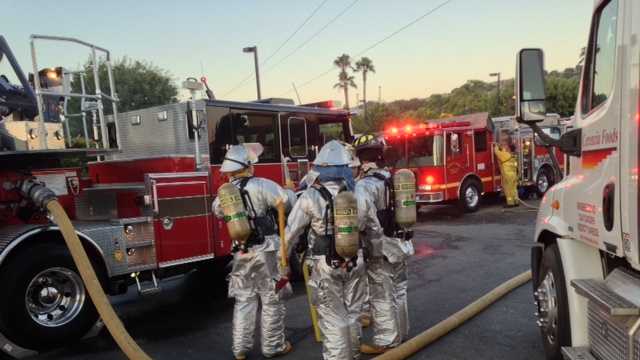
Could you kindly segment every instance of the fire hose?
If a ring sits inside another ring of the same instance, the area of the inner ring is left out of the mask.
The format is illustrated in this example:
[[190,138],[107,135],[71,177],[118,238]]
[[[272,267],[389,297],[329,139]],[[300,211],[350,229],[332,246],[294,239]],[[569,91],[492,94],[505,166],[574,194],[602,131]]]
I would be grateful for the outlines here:
[[129,334],[115,312],[102,288],[101,284],[82,244],[78,237],[72,224],[64,209],[58,201],[54,193],[43,185],[31,180],[26,180],[19,186],[22,193],[34,201],[36,205],[48,210],[52,217],[54,222],[58,225],[82,279],[99,314],[116,343],[129,359],[142,360],[151,359],[137,344]]
[[527,271],[505,282],[454,314],[399,346],[375,358],[378,360],[395,360],[406,359],[450,332],[481,312],[501,298],[513,290],[521,286],[531,280],[531,272]]

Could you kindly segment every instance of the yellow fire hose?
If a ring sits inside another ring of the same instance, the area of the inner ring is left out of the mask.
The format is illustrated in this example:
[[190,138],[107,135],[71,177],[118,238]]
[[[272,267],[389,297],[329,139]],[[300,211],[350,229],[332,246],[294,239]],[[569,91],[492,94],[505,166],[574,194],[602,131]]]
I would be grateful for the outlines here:
[[310,309],[310,314],[314,331],[314,335],[316,342],[322,342],[322,334],[319,327],[318,322],[318,316],[316,307],[313,305],[312,296],[311,290],[308,285],[310,276],[309,265],[304,261],[302,265],[304,281],[307,294],[307,297]]
[[484,310],[498,300],[513,290],[521,286],[531,280],[531,272],[527,271],[505,282],[461,310],[399,346],[375,358],[378,360],[395,360],[406,359],[461,325]]
[[120,348],[126,355],[129,359],[140,360],[151,359],[137,344],[131,337],[116,314],[103,290],[90,261],[79,239],[71,222],[63,208],[57,200],[52,200],[46,203],[46,207],[52,216],[55,223],[57,223],[64,238],[69,250],[87,289],[91,299],[110,333]]

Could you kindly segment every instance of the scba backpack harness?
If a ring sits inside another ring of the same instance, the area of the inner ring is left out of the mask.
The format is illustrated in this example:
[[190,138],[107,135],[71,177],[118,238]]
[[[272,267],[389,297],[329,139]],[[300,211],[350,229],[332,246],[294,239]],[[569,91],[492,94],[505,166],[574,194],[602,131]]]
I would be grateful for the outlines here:
[[[312,251],[314,255],[325,255],[327,265],[335,269],[342,267],[346,267],[347,271],[351,271],[357,264],[358,255],[346,259],[339,255],[336,246],[336,240],[335,231],[340,230],[335,228],[334,198],[327,188],[320,184],[313,184],[312,189],[317,190],[326,203],[326,207],[324,217],[325,233],[316,239]],[[344,185],[340,188],[339,193],[346,191]],[[350,231],[358,231],[358,229],[347,229]],[[334,230],[331,234],[329,231],[330,228]]]
[[376,214],[381,226],[382,225],[384,236],[400,238],[404,240],[411,240],[413,237],[413,230],[408,229],[404,229],[397,224],[395,213],[395,203],[394,198],[395,198],[393,177],[388,177],[378,172],[374,172],[365,176],[365,177],[374,178],[383,182],[385,190],[385,208],[377,210]]
[[262,216],[258,216],[249,193],[246,189],[247,184],[254,177],[244,177],[240,179],[238,186],[247,214],[250,226],[252,230],[251,235],[243,245],[234,244],[233,252],[240,251],[244,253],[252,246],[263,244],[266,236],[274,235],[277,233],[276,222],[273,209],[269,209],[266,215]]

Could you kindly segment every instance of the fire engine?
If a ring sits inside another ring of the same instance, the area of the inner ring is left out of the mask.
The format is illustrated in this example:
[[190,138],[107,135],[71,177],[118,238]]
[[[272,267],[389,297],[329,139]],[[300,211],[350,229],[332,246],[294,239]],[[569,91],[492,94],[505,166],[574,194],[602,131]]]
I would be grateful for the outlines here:
[[[548,148],[542,143],[540,139],[529,127],[517,123],[514,116],[492,118],[492,124],[498,143],[503,136],[510,138],[515,147],[518,164],[519,178],[519,185],[527,190],[534,190],[541,198],[547,190],[562,178],[562,173],[556,171]],[[562,118],[557,114],[546,114],[545,118],[539,125],[543,132],[555,139],[559,139],[567,128],[567,119]],[[560,169],[564,168],[564,154],[555,147],[554,154]]]
[[[82,82],[81,91],[75,92],[68,86],[47,87],[35,75],[32,88],[4,39],[0,36],[0,68],[7,73],[0,78],[0,131],[2,142],[0,153],[0,277],[3,289],[0,299],[0,350],[18,357],[81,338],[95,325],[98,317],[57,227],[19,191],[18,186],[24,179],[35,179],[53,190],[71,218],[107,294],[122,294],[133,284],[143,296],[160,292],[163,278],[197,269],[222,269],[228,263],[232,249],[226,226],[212,215],[211,205],[217,189],[225,180],[219,171],[226,149],[234,144],[259,142],[265,150],[255,168],[255,174],[284,184],[286,177],[295,181],[303,176],[321,146],[332,138],[351,142],[352,130],[348,112],[331,108],[331,103],[317,103],[310,106],[296,106],[285,100],[240,102],[205,99],[159,106],[123,113],[118,113],[118,99],[108,50],[77,39],[35,35],[31,39],[34,73],[38,75],[37,44],[41,42],[64,42],[87,49],[94,74],[98,75],[99,63],[106,68],[107,80],[95,75],[91,86],[85,86],[86,74],[66,70],[54,71],[50,76],[70,76],[70,80]],[[69,148],[67,122],[75,120],[86,137],[82,148]],[[73,114],[66,112],[66,101],[73,98],[81,100],[80,112]],[[203,87],[196,79],[185,81],[185,87],[195,93]],[[78,157],[89,159],[79,167],[65,165]],[[42,116],[44,108],[53,109],[58,116]]]
[[516,101],[518,120],[532,127],[546,143],[559,147],[570,157],[564,179],[551,188],[542,200],[538,213],[531,259],[537,320],[548,359],[640,359],[640,235],[638,212],[638,172],[640,161],[638,141],[640,118],[639,86],[640,72],[640,21],[640,2],[632,0],[596,0],[593,13],[572,127],[558,140],[543,135],[537,123],[545,111],[544,55],[541,49],[522,49],[517,56]]
[[[422,122],[405,120],[391,122],[383,133],[389,147],[386,158],[392,168],[408,168],[415,172],[418,180],[417,203],[422,205],[447,202],[457,202],[462,209],[468,212],[476,211],[480,205],[482,195],[486,193],[495,193],[501,190],[499,166],[493,154],[492,145],[500,141],[500,137],[509,137],[515,146],[520,172],[520,184],[524,187],[535,186],[540,193],[544,193],[559,177],[552,170],[549,152],[539,142],[530,129],[517,126],[513,117],[497,118],[489,119],[489,114],[485,112]],[[562,130],[558,123],[553,121],[557,116],[549,116],[544,130],[558,137]]]

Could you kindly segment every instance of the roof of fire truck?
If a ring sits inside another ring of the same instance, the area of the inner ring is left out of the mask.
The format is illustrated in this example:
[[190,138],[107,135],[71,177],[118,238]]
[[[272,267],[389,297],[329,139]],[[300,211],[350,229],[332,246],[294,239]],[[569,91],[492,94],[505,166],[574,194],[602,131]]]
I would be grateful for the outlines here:
[[478,113],[475,113],[464,115],[450,117],[442,119],[430,119],[426,121],[427,126],[433,125],[431,126],[438,128],[464,128],[475,129],[486,128],[488,123],[489,116],[489,112],[482,112]]
[[284,103],[280,101],[272,101],[266,100],[251,102],[244,102],[224,100],[206,100],[206,105],[220,107],[239,108],[249,110],[276,112],[286,112],[305,113],[327,115],[339,115],[348,116],[350,113],[346,110],[335,108],[333,101],[325,101],[316,103],[297,105]]
[[490,115],[486,112],[456,116],[440,119],[432,119],[425,121],[414,121],[410,119],[405,119],[398,121],[393,121],[385,128],[384,133],[386,139],[395,139],[403,137],[411,137],[423,134],[429,134],[433,131],[448,130],[459,130],[482,129],[487,128]]

